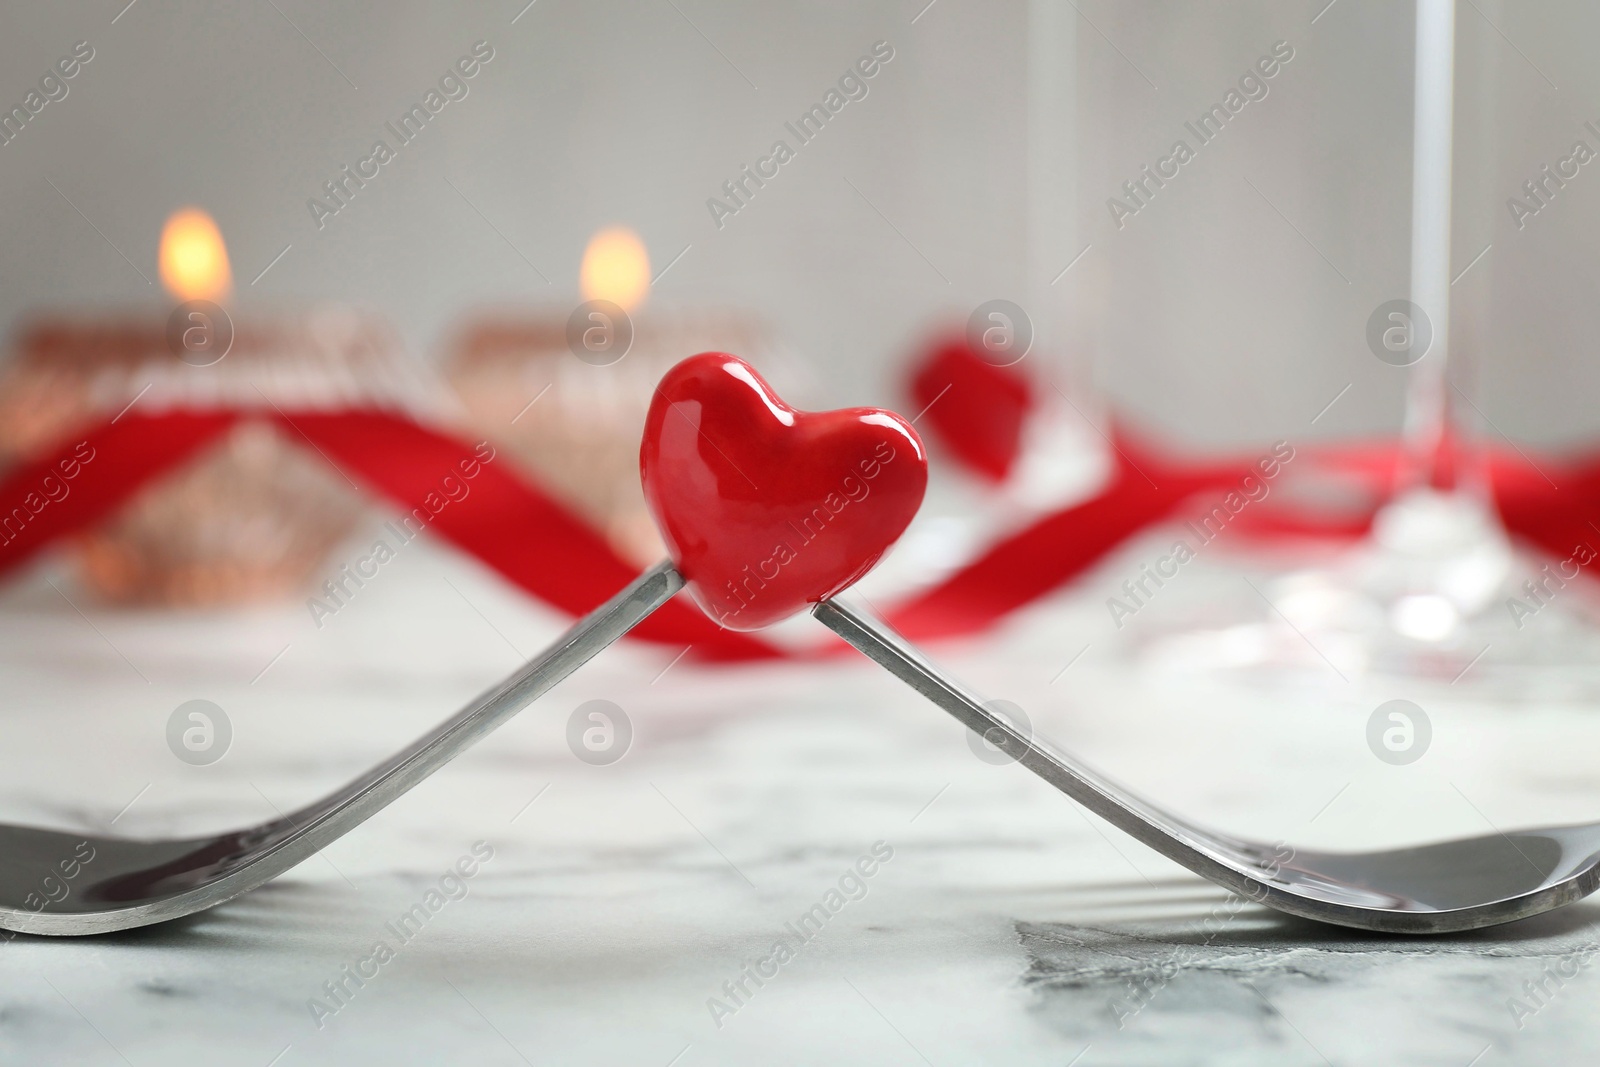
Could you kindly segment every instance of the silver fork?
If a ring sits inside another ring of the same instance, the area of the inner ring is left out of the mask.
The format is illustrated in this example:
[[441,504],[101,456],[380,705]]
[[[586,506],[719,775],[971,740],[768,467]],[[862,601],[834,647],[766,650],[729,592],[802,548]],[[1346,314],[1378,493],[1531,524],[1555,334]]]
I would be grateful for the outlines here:
[[[1600,884],[1600,824],[1525,830],[1392,850],[1358,853],[1311,852],[1224,835],[1192,824],[1120,787],[1068,755],[1024,735],[915,652],[901,637],[854,609],[827,599],[814,607],[813,615],[855,647],[1068,796],[1152,848],[1228,890],[1283,912],[1344,926],[1399,933],[1439,933],[1491,926],[1547,911],[1588,895]],[[517,713],[670,599],[685,583],[671,563],[662,562],[572,627],[561,640],[412,745],[330,795],[284,818],[211,837],[152,840],[114,838],[0,824],[0,929],[37,934],[84,936],[162,922],[215,906],[280,874],[354,828]]]

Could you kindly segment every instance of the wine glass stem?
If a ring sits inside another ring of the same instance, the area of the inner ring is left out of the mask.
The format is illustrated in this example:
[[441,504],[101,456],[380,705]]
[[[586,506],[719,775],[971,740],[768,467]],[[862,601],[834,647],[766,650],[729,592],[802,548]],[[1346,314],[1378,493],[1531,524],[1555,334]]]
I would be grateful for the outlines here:
[[1450,435],[1451,389],[1447,374],[1450,357],[1450,264],[1451,246],[1455,0],[1417,0],[1413,142],[1414,146],[1411,251],[1411,301],[1420,308],[1431,326],[1431,346],[1409,372],[1402,455],[1397,488],[1403,492],[1429,487],[1444,488]]

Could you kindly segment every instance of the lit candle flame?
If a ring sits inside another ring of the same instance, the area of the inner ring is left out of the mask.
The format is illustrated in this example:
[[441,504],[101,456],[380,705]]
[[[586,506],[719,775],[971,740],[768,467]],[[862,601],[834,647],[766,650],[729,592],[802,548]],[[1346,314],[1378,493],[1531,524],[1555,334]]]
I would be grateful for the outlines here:
[[589,241],[582,262],[580,277],[581,290],[585,300],[608,300],[630,313],[645,300],[650,286],[650,266],[648,252],[638,235],[626,227],[610,227],[597,232]]
[[195,208],[184,208],[173,213],[165,223],[160,243],[159,259],[160,273],[164,285],[172,296],[179,301],[199,300],[222,301],[231,293],[232,277],[225,245],[216,223],[205,211]]

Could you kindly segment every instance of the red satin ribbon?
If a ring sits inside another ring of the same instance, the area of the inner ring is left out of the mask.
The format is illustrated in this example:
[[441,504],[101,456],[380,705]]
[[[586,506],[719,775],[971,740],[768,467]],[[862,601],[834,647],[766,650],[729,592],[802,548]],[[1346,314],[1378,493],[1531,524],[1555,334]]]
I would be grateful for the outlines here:
[[[421,506],[473,451],[468,445],[392,412],[349,410],[275,415],[178,411],[156,415],[127,414],[9,472],[0,483],[0,575],[18,566],[50,544],[102,521],[146,483],[189,458],[243,418],[264,418],[315,447],[352,479],[405,512]],[[887,611],[889,622],[914,640],[980,632],[1088,570],[1128,537],[1171,516],[1198,493],[1223,493],[1253,471],[1250,461],[1181,464],[1118,434],[1115,471],[1097,496],[1044,516],[994,544],[947,578]],[[489,462],[467,483],[470,493],[433,514],[428,527],[540,599],[574,616],[591,610],[632,580],[636,571],[585,523],[503,462]],[[1536,468],[1518,454],[1496,453],[1490,463],[1496,502],[1510,531],[1558,557],[1568,556],[1579,542],[1600,540],[1600,458],[1589,456],[1567,464],[1543,459]],[[686,601],[677,599],[632,632],[645,640],[693,647],[695,655],[718,660],[751,660],[791,655],[757,638],[720,629]],[[1332,518],[1274,507],[1248,509],[1240,515],[1240,534],[1354,536],[1366,530],[1372,507]],[[1366,486],[1375,502],[1392,475],[1396,455],[1387,445],[1300,450],[1291,470],[1320,465]],[[95,454],[70,480],[61,479],[62,463],[72,460],[81,441]],[[58,500],[45,493],[48,476],[62,484],[69,490]]]

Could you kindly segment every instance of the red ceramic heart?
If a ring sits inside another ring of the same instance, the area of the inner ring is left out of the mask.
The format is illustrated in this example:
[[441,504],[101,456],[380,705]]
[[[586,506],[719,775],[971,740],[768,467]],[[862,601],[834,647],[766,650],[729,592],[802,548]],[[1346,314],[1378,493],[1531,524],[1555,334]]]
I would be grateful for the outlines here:
[[909,423],[892,412],[871,407],[807,413],[787,406],[746,362],[725,353],[701,353],[674,366],[658,385],[647,417],[641,450],[641,470],[646,501],[671,555],[699,606],[719,624],[735,630],[753,630],[772,624],[846,588],[870,570],[905,529],[921,504],[928,478],[924,446]]

